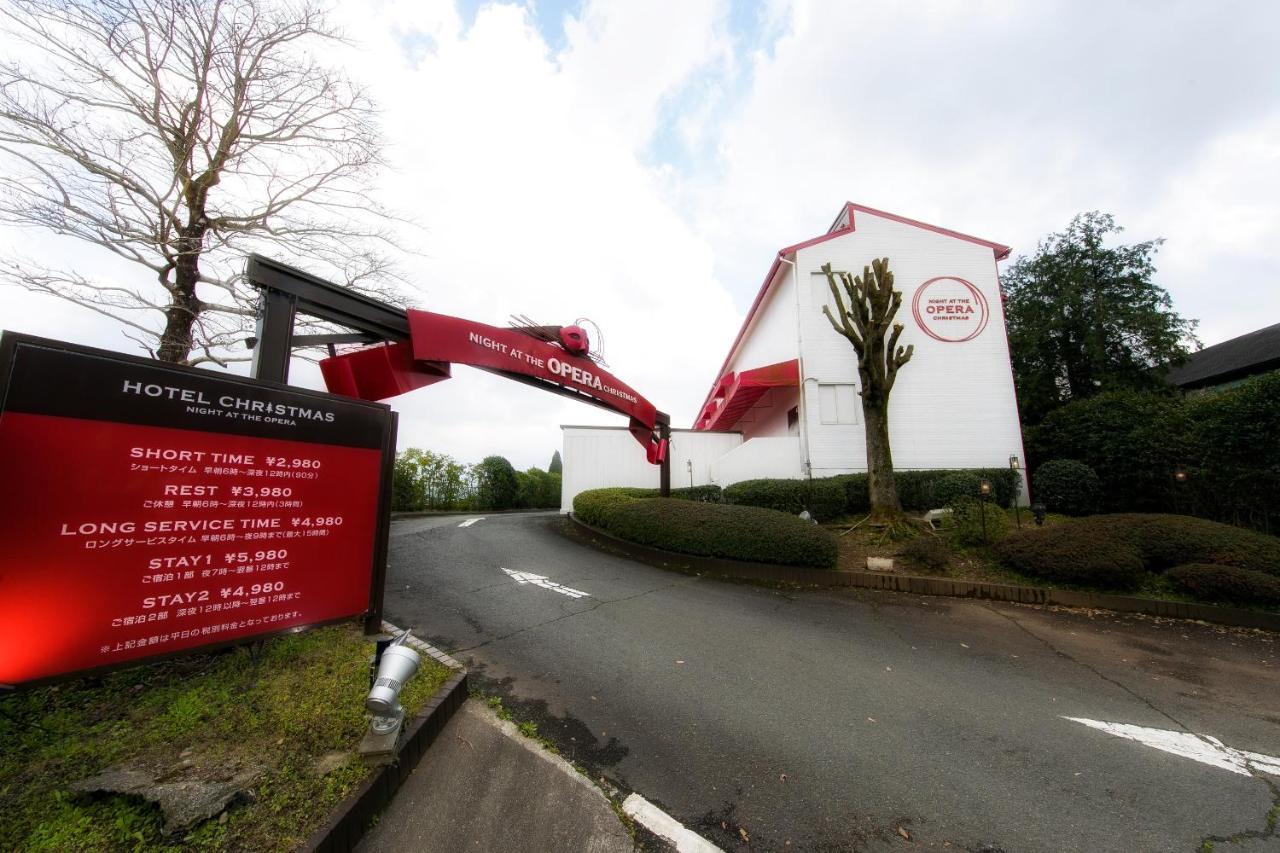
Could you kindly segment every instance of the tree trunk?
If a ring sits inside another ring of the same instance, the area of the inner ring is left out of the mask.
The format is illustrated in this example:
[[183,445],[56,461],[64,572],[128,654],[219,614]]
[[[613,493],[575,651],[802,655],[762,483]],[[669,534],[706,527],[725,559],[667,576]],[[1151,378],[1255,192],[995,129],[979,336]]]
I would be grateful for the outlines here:
[[868,483],[872,521],[895,520],[903,514],[896,488],[889,437],[887,404],[869,404],[864,400],[865,435],[868,472]]
[[193,344],[192,329],[202,307],[196,295],[196,285],[199,279],[199,261],[203,238],[203,229],[191,228],[178,242],[178,253],[173,267],[174,280],[170,292],[170,301],[165,311],[166,321],[164,330],[160,338],[156,358],[161,361],[175,363],[184,363],[188,361]]

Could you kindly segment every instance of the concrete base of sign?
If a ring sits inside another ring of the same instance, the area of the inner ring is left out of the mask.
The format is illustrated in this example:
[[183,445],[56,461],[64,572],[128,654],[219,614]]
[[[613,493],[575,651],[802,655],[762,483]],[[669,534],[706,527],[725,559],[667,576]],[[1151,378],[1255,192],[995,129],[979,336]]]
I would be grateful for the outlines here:
[[384,734],[377,733],[370,728],[366,732],[357,748],[363,762],[367,767],[377,767],[395,763],[398,743],[403,729],[402,725]]
[[882,571],[886,572],[893,571],[895,561],[891,558],[867,557],[867,569],[870,571]]

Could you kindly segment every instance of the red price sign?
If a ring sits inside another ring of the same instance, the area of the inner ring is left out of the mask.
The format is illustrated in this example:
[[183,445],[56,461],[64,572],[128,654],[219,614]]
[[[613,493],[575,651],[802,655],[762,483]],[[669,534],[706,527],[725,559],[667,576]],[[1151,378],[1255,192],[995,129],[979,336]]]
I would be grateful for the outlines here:
[[393,422],[388,407],[6,333],[0,343],[0,631],[0,685],[23,685],[156,656],[245,640],[380,610],[382,577],[375,570],[385,556],[387,461],[394,448]]

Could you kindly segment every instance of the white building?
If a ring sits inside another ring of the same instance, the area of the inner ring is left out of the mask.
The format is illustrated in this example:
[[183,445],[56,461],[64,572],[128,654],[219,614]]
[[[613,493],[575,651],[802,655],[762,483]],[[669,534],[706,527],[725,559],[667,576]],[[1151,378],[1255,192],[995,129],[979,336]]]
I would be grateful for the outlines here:
[[[899,372],[890,400],[890,440],[896,469],[941,469],[1006,467],[1011,457],[1024,457],[997,267],[1010,251],[1007,246],[847,202],[825,234],[778,251],[744,322],[708,392],[691,432],[676,433],[671,441],[672,487],[712,482],[722,486],[757,477],[820,477],[867,470],[856,354],[846,339],[835,332],[822,312],[823,305],[835,306],[822,265],[860,275],[873,259],[887,257],[903,301],[896,320],[905,326],[900,343],[914,345],[914,356]],[[657,468],[637,469],[589,447],[610,444],[605,430],[593,439],[593,428],[565,427],[563,508],[569,509],[578,490],[607,485],[657,486]]]

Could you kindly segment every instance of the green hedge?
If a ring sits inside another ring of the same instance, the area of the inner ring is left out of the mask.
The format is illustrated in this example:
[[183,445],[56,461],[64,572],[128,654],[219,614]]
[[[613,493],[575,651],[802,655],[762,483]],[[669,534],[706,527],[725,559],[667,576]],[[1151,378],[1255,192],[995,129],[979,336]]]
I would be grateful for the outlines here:
[[1033,489],[1037,502],[1044,504],[1049,511],[1074,516],[1090,515],[1100,511],[1100,482],[1094,470],[1083,463],[1068,459],[1054,459],[1041,464],[1035,471],[1032,480]]
[[796,479],[761,479],[742,481],[727,487],[724,491],[725,503],[770,509],[795,516],[807,509],[816,520],[826,521],[846,514],[847,499],[846,484],[838,478],[821,478],[812,480]]
[[1188,564],[1170,569],[1166,574],[1180,589],[1200,599],[1237,604],[1271,606],[1280,606],[1280,577],[1255,571],[1228,566],[1201,564]]
[[970,474],[981,480],[986,479],[992,486],[990,499],[995,505],[1005,507],[1011,506],[1021,490],[1021,478],[1018,471],[1007,468],[949,469],[895,471],[895,478],[900,500],[905,510],[922,512],[942,507],[939,497],[951,497],[938,492],[940,483],[944,478],[953,478],[957,474]]
[[574,500],[574,513],[584,522],[628,541],[685,554],[772,563],[830,568],[836,565],[837,547],[834,535],[819,526],[780,512],[755,507],[639,496],[629,489],[599,489],[581,492]]
[[[1057,458],[1075,459],[1092,467],[1101,481],[1103,511],[1171,511],[1228,521],[1272,532],[1280,531],[1280,406],[1280,371],[1272,371],[1223,390],[1213,389],[1180,397],[1173,394],[1114,392],[1071,403],[1049,414],[1040,425],[1024,430],[1027,452],[1033,464]],[[1179,467],[1187,473],[1185,481],[1175,481],[1173,474]]]
[[994,546],[997,554],[1007,565],[1022,573],[1054,580],[1124,590],[1133,589],[1141,583],[1147,572],[1160,572],[1185,564],[1212,564],[1280,577],[1280,540],[1245,529],[1194,517],[1156,514],[1117,514],[1088,517],[1038,530],[1026,530]]
[[1141,558],[1132,547],[1110,538],[1103,532],[1091,529],[1069,530],[1065,524],[1040,531],[1026,532],[1009,537],[995,546],[997,553],[1003,562],[1019,572],[1053,581],[1126,591],[1137,588],[1145,578],[1146,572]]
[[[856,473],[809,480],[797,479],[758,479],[735,483],[724,490],[724,502],[766,508],[797,515],[806,507],[820,522],[844,515],[864,514],[870,510],[867,473]],[[991,501],[998,506],[1010,506],[1020,493],[1021,483],[1019,472],[1006,468],[978,469],[895,471],[895,480],[904,510],[921,512],[943,507],[967,488],[971,488],[974,497],[978,497],[978,483],[985,478],[992,486]]]

